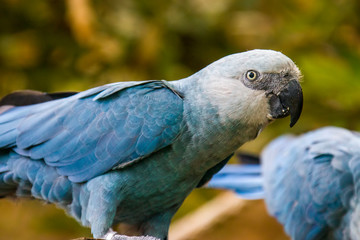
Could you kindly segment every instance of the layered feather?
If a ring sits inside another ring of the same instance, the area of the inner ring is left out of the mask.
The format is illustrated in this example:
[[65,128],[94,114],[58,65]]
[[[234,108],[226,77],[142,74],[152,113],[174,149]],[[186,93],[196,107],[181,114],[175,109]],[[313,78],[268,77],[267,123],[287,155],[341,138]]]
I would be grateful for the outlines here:
[[360,235],[354,236],[351,226],[351,221],[359,221],[360,215],[355,213],[356,206],[360,204],[357,193],[360,182],[360,153],[359,149],[360,139],[358,134],[347,130],[333,127],[329,127],[313,131],[296,138],[287,136],[276,139],[262,152],[262,159],[264,163],[265,191],[265,197],[269,212],[277,218],[284,226],[287,233],[294,239],[358,239]]
[[14,147],[13,150],[18,154],[33,160],[39,159],[44,160],[47,165],[55,167],[60,175],[68,176],[72,182],[83,182],[110,170],[114,168],[120,168],[139,160],[171,144],[178,135],[181,128],[183,110],[182,99],[160,81],[151,81],[139,83],[113,84],[89,90],[67,98],[34,105],[13,108],[0,115],[0,148]]

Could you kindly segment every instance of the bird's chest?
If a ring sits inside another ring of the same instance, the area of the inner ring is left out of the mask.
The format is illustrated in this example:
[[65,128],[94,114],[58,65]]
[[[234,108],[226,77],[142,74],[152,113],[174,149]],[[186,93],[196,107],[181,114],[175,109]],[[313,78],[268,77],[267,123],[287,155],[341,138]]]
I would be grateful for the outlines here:
[[186,130],[171,146],[156,153],[132,166],[121,173],[123,177],[122,184],[120,202],[118,206],[116,217],[116,221],[122,222],[135,223],[143,221],[155,214],[169,210],[181,204],[186,197],[197,185],[208,170],[234,152],[243,142],[249,140],[243,137],[239,137],[239,131],[233,131],[225,133],[218,129],[211,134],[217,134],[216,138],[211,138],[208,133],[195,134],[188,130],[188,125]]
[[166,211],[180,205],[186,197],[195,187],[200,180],[201,176],[195,176],[190,166],[185,162],[174,152],[165,150],[153,155],[144,161],[137,164],[123,172],[124,176],[124,180],[123,187],[120,192],[121,200],[117,210],[117,221],[132,223],[141,222],[158,213]]

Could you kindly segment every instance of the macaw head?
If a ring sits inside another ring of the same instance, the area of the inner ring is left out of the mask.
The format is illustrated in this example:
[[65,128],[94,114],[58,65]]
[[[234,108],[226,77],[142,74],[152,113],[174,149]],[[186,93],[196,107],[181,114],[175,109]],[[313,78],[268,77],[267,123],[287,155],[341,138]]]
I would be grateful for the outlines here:
[[245,52],[230,55],[216,61],[197,73],[199,81],[205,86],[207,93],[211,95],[212,101],[215,105],[219,106],[220,112],[223,110],[224,114],[230,116],[232,115],[243,120],[258,123],[268,123],[275,119],[291,116],[290,127],[294,126],[298,120],[302,111],[303,101],[303,95],[299,80],[301,77],[300,71],[292,60],[283,54],[279,52],[271,50],[253,50]]

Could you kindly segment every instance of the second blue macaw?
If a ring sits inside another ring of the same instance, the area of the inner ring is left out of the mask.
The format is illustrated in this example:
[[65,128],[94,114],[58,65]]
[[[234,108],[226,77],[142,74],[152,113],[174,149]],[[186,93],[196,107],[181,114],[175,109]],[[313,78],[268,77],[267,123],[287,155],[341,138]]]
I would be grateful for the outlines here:
[[[171,218],[191,191],[209,180],[211,176],[223,167],[236,149],[244,143],[255,138],[270,121],[291,115],[291,127],[298,120],[302,107],[302,94],[299,82],[299,70],[289,58],[279,52],[268,50],[255,50],[224,57],[188,78],[170,82],[164,81],[122,82],[102,86],[78,93],[45,94],[30,92],[10,95],[2,100],[0,119],[0,196],[32,197],[57,204],[86,226],[90,226],[93,234],[97,238],[106,235],[106,239],[124,239],[124,237],[108,231],[113,224],[123,222],[136,228],[141,235],[166,239]],[[18,95],[29,96],[29,102],[19,103]]]
[[360,239],[360,200],[358,194],[360,187],[360,141],[360,133],[336,127],[325,127],[302,135],[298,137],[290,135],[281,136],[270,143],[261,154],[262,168],[258,164],[232,165],[227,166],[214,176],[210,182],[209,187],[230,189],[239,192],[241,196],[246,189],[241,181],[244,177],[244,172],[253,179],[251,188],[257,198],[264,198],[269,212],[284,226],[285,230],[293,239],[298,240],[334,239],[338,240],[345,239]]

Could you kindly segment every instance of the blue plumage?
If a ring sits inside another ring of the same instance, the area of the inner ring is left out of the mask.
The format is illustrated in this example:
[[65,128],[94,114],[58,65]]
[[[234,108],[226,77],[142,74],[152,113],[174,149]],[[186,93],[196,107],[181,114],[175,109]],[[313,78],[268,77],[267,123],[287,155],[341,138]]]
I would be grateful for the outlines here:
[[2,153],[1,159],[7,161],[0,161],[1,166],[0,169],[0,195],[4,196],[15,190],[18,196],[31,196],[45,200],[54,203],[71,203],[71,192],[72,184],[67,178],[58,174],[54,168],[47,166],[41,161],[31,161],[26,157],[21,156],[13,152]]
[[[358,237],[351,236],[350,229],[350,223],[346,216],[351,215],[354,210],[351,202],[358,202],[355,192],[355,183],[358,182],[356,176],[359,172],[351,163],[360,156],[359,148],[360,140],[358,135],[348,130],[332,127],[328,127],[305,134],[297,138],[284,137],[276,140],[266,148],[262,155],[262,160],[265,164],[264,175],[266,182],[266,199],[270,213],[276,216],[280,222],[284,224],[286,230],[293,239],[318,239],[322,237],[328,239],[357,239]],[[273,168],[266,168],[269,164],[277,166]],[[287,209],[282,207],[288,205]]]
[[[139,230],[139,234],[166,239],[171,218],[189,193],[196,187],[201,186],[226,164],[232,154],[240,145],[254,138],[272,120],[290,115],[292,126],[300,116],[302,104],[302,92],[298,82],[299,71],[293,62],[281,53],[269,50],[255,50],[226,57],[212,64],[190,77],[173,82],[159,81],[127,82],[109,84],[78,93],[52,94],[37,94],[34,102],[27,106],[17,106],[16,96],[9,97],[7,101],[10,106],[0,107],[0,197],[8,196],[31,197],[57,204],[84,225],[90,227],[95,238],[104,236],[113,224],[124,222]],[[248,70],[255,70],[262,74],[256,83],[245,78]],[[29,99],[34,92],[24,93],[18,95],[30,94]],[[251,185],[249,181],[240,184]]]
[[[344,129],[333,127],[327,127],[296,137],[288,135],[280,137],[271,142],[264,150],[261,155],[263,179],[262,185],[265,192],[265,199],[269,213],[276,217],[279,222],[283,224],[286,231],[293,239],[305,239],[309,240],[318,239],[360,239],[358,224],[360,220],[358,211],[360,205],[358,196],[360,171],[360,134]],[[237,190],[238,188],[231,183],[219,181],[218,176],[226,175],[236,180],[241,176],[241,165],[232,167],[235,174],[231,175],[224,169],[214,176],[210,186],[219,188],[219,187]]]
[[[176,137],[181,127],[183,107],[181,99],[166,88],[164,86],[156,91],[151,91],[155,88],[161,87],[162,82],[150,82],[122,90],[112,91],[113,95],[106,94],[108,99],[101,98],[96,101],[90,96],[76,96],[58,101],[57,105],[49,111],[44,111],[40,113],[35,113],[36,109],[31,106],[22,108],[31,108],[35,110],[30,110],[28,115],[24,120],[9,126],[20,132],[12,138],[1,138],[3,145],[16,144],[18,149],[27,150],[27,156],[32,159],[43,159],[49,165],[57,168],[59,173],[68,177],[72,182],[82,182],[99,175],[119,165],[123,166],[133,161],[144,157],[170,144]],[[137,108],[151,108],[152,116],[146,111],[139,112]],[[172,121],[166,121],[166,116],[172,112]],[[14,110],[2,115],[14,114]],[[151,132],[147,125],[151,124],[153,128]],[[124,114],[115,116],[114,111]],[[162,133],[169,128],[172,132],[168,132]],[[111,110],[108,104],[111,100]],[[24,111],[20,107],[17,111]],[[138,116],[133,113],[138,111]],[[104,112],[104,108],[109,111]]]
[[232,190],[236,192],[240,197],[247,199],[260,199],[264,197],[263,182],[261,173],[261,169],[259,165],[246,164],[242,165],[227,165],[216,174],[215,174],[207,185],[207,187],[212,188],[222,188]]

